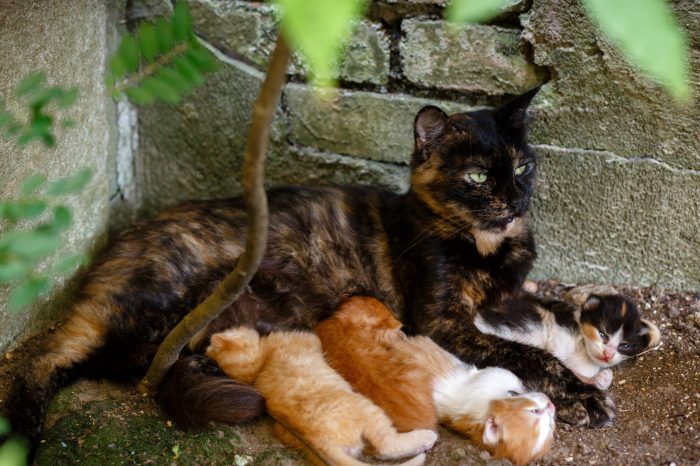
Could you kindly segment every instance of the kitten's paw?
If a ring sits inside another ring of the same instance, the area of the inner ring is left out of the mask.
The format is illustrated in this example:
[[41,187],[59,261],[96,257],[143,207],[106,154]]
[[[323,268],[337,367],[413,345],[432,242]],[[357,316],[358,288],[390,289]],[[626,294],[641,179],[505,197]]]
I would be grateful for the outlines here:
[[564,422],[575,425],[587,425],[592,428],[596,428],[611,425],[616,417],[617,413],[614,403],[612,399],[599,390],[574,394],[575,398],[560,400],[557,406],[557,417]]
[[426,453],[422,453],[407,461],[395,466],[421,466],[425,463],[426,459]]
[[418,455],[432,448],[438,437],[436,431],[421,429],[408,432],[396,434],[396,437],[387,439],[386,444],[377,448],[378,452],[378,457],[382,459],[392,459],[403,458]]
[[439,435],[435,431],[423,429],[413,431],[413,433],[416,437],[418,442],[420,445],[415,453],[417,454],[425,452],[431,449],[435,444]]
[[596,375],[593,379],[593,385],[597,387],[598,389],[603,390],[607,390],[611,384],[613,377],[613,372],[609,369],[604,369]]
[[558,419],[566,423],[574,425],[583,426],[588,425],[590,421],[587,410],[581,402],[568,400],[564,401],[560,401],[556,403],[556,415]]
[[587,400],[586,405],[590,418],[589,427],[593,428],[597,428],[612,425],[617,415],[617,412],[615,404],[611,398],[602,392],[597,392]]

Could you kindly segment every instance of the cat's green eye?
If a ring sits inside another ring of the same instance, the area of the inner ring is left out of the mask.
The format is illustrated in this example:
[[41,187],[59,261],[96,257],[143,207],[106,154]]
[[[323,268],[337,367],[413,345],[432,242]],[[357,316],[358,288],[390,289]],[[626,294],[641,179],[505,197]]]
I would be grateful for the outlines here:
[[470,173],[469,175],[470,179],[477,183],[484,183],[487,179],[488,178],[486,174],[482,173]]
[[517,167],[516,166],[515,173],[516,175],[520,175],[524,173],[525,172],[527,168],[527,164],[523,164]]

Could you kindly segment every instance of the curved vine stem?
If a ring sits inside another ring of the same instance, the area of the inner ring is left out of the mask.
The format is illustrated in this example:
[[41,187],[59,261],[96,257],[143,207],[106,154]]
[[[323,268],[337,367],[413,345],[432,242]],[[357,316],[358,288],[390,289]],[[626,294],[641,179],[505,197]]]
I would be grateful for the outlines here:
[[291,51],[280,33],[270,60],[265,78],[254,106],[244,158],[242,181],[243,194],[248,218],[248,230],[245,250],[239,258],[234,270],[224,279],[213,293],[186,316],[182,320],[167,336],[160,346],[145,377],[140,382],[138,388],[141,392],[154,395],[161,381],[168,370],[177,359],[182,349],[190,339],[237,299],[255,274],[262,259],[267,241],[268,218],[267,199],[263,184],[264,178],[264,164],[271,125],[286,79],[286,73]]

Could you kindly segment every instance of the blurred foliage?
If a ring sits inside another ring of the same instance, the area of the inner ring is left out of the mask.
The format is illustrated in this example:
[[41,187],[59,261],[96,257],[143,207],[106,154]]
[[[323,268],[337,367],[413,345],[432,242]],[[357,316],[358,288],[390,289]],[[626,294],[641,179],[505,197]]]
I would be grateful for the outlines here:
[[86,256],[79,254],[61,257],[49,266],[42,267],[46,258],[53,256],[57,251],[61,243],[61,236],[72,224],[72,213],[61,201],[64,196],[80,192],[90,181],[92,171],[85,169],[72,176],[50,182],[42,175],[34,175],[24,180],[17,197],[9,200],[0,200],[0,219],[4,220],[6,227],[0,238],[0,284],[11,284],[15,287],[9,295],[8,306],[11,311],[16,311],[30,304],[36,299],[50,290],[53,279],[74,269],[86,261]]
[[[627,59],[664,87],[669,94],[680,101],[686,101],[691,97],[689,52],[686,37],[665,0],[581,0],[588,14],[601,31],[619,48]],[[471,23],[489,21],[513,1],[507,0],[453,0],[447,8],[446,17],[451,21],[461,23]]]
[[664,0],[582,0],[588,13],[603,33],[615,43],[629,60],[647,73],[655,80],[664,86],[667,91],[678,100],[685,101],[691,97],[691,89],[689,79],[689,67],[688,46],[684,32],[679,26],[671,10]]
[[[27,452],[24,443],[16,437],[11,437],[0,446],[0,466],[24,466],[26,463]],[[0,417],[0,436],[9,435],[11,430],[10,426],[6,419]]]
[[367,2],[360,0],[272,0],[281,10],[281,22],[284,33],[291,46],[302,54],[308,65],[314,81],[318,86],[325,87],[333,85],[340,54],[353,28],[354,21],[362,17],[367,6]]
[[66,119],[60,120],[53,114],[56,109],[65,109],[73,105],[78,96],[78,88],[65,89],[58,87],[46,87],[44,72],[38,71],[28,75],[18,84],[12,97],[19,105],[26,109],[26,118],[19,117],[8,110],[6,102],[0,98],[0,132],[7,138],[15,140],[21,146],[37,140],[50,147],[55,145],[54,127],[57,122],[63,127],[73,126],[76,122]]
[[107,77],[107,84],[113,97],[117,98],[124,94],[135,104],[146,105],[159,101],[171,104],[176,104],[196,87],[204,84],[204,75],[217,70],[219,66],[213,54],[199,43],[193,32],[191,15],[185,1],[178,1],[170,18],[160,18],[153,23],[145,22],[140,25],[136,33],[124,35],[116,52],[109,62],[109,73]]

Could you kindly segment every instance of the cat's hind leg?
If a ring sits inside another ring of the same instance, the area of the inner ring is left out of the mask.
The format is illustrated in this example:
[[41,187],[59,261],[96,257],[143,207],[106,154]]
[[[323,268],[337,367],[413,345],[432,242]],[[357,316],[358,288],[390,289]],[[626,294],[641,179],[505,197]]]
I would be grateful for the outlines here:
[[212,335],[206,354],[217,362],[220,368],[230,377],[249,383],[254,381],[261,368],[263,361],[263,350],[259,334],[255,330],[245,327],[240,327]]
[[437,439],[437,433],[431,430],[419,429],[404,433],[398,433],[385,413],[379,407],[373,407],[377,409],[366,414],[367,423],[363,431],[363,437],[373,446],[376,451],[376,456],[383,459],[395,459],[418,455],[432,448]]

